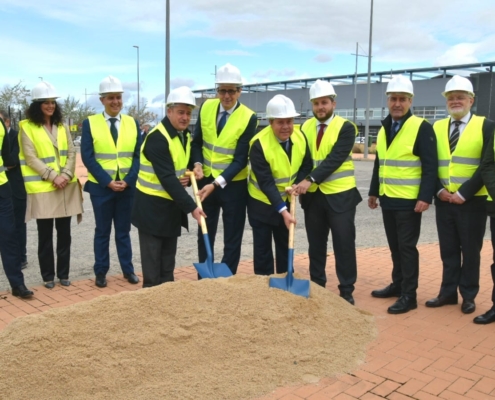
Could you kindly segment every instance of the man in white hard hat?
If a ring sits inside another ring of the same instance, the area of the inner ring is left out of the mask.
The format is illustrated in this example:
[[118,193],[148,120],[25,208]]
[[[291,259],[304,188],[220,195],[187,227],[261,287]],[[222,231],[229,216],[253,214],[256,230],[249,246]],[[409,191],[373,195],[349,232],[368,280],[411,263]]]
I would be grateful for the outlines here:
[[270,124],[251,139],[251,146],[249,156],[251,165],[248,187],[249,194],[247,211],[249,222],[253,230],[253,251],[254,273],[260,275],[270,275],[275,272],[272,245],[272,236],[275,244],[276,257],[276,273],[282,273],[287,272],[288,264],[288,237],[290,222],[296,223],[289,211],[289,204],[290,198],[285,188],[294,186],[305,178],[312,169],[312,160],[307,141],[299,127],[294,125],[294,117],[299,116],[296,112],[292,100],[282,95],[276,95],[267,103],[266,112]]
[[[229,63],[218,69],[216,74],[217,98],[206,100],[200,110],[193,138],[191,151],[195,174],[198,179],[199,193],[205,212],[208,216],[206,223],[212,248],[213,248],[221,209],[224,233],[224,252],[221,262],[227,264],[235,275],[240,258],[241,247],[246,215],[248,162],[249,143],[256,131],[257,119],[254,112],[239,102],[242,84],[242,79],[239,69]],[[199,261],[204,262],[207,257],[202,233],[198,230],[198,245]]]
[[309,92],[314,116],[303,124],[302,130],[307,137],[312,156],[314,168],[304,181],[299,183],[297,191],[304,194],[301,198],[301,204],[305,212],[305,224],[309,242],[310,274],[312,281],[324,287],[327,281],[325,269],[326,265],[328,236],[331,230],[335,259],[335,266],[338,279],[340,296],[350,303],[354,304],[353,292],[357,276],[357,268],[355,244],[355,216],[357,204],[363,200],[356,186],[353,161],[351,157],[357,131],[356,126],[351,122],[334,114],[336,93],[330,82],[318,80],[310,88]]
[[4,165],[13,165],[9,155],[10,147],[10,143],[6,128],[2,118],[0,118],[0,141],[1,145],[0,166],[0,255],[4,271],[7,278],[12,289],[12,295],[22,298],[29,298],[33,296],[33,292],[25,286],[24,277],[21,268],[21,254],[17,237],[15,234],[15,220],[14,209],[12,203],[12,192],[5,171]]
[[94,245],[95,262],[94,267],[96,286],[103,287],[107,286],[106,275],[110,266],[109,248],[110,236],[113,222],[115,233],[115,239],[119,261],[125,278],[129,283],[136,284],[140,281],[135,274],[132,262],[132,250],[130,238],[131,218],[131,212],[139,166],[139,154],[141,139],[138,122],[131,117],[121,113],[123,88],[120,80],[112,76],[108,76],[101,81],[99,88],[100,100],[104,107],[104,112],[91,116],[82,123],[81,153],[82,159],[88,171],[88,180],[83,189],[89,193],[94,212],[96,226],[95,230]]
[[[474,318],[474,323],[479,324],[486,324],[495,322],[495,204],[493,200],[495,197],[495,149],[494,136],[492,133],[491,137],[486,146],[486,150],[483,157],[481,165],[481,170],[482,178],[488,192],[488,198],[486,204],[487,213],[490,217],[490,224],[492,248],[492,255],[491,273],[493,285],[491,298],[492,302],[492,307],[485,313]],[[493,132],[494,130],[494,122],[485,119],[483,129],[485,132],[485,127]]]
[[189,177],[184,175],[190,158],[190,133],[188,129],[192,112],[195,107],[195,96],[188,87],[183,86],[170,91],[167,100],[167,115],[146,137],[141,150],[139,171],[136,194],[132,214],[132,224],[138,228],[143,276],[143,287],[150,287],[174,280],[175,258],[178,238],[181,234],[181,226],[188,228],[187,214],[191,213],[199,224],[201,215],[206,216],[184,189],[189,183]]
[[438,155],[438,178],[435,202],[436,208],[436,219],[443,270],[441,287],[438,296],[426,302],[426,307],[438,307],[458,303],[458,290],[463,300],[461,309],[464,314],[475,312],[475,299],[479,290],[480,264],[480,256],[486,225],[486,212],[485,207],[487,192],[482,179],[480,165],[482,157],[494,132],[494,123],[485,118],[472,114],[470,110],[474,102],[474,93],[472,83],[466,78],[456,75],[447,82],[445,90],[442,94],[446,99],[446,105],[450,117],[438,121],[433,125],[437,139]]
[[383,289],[372,291],[371,296],[381,298],[400,297],[395,303],[387,309],[389,314],[405,313],[417,307],[416,291],[418,286],[419,268],[419,256],[417,245],[420,233],[422,213],[428,209],[435,192],[438,165],[436,137],[432,127],[426,120],[413,116],[410,110],[414,94],[412,82],[406,77],[396,76],[388,83],[386,92],[389,114],[383,121],[377,139],[377,151],[369,193],[368,205],[372,209],[376,209],[380,200],[385,230],[393,262],[392,283]]

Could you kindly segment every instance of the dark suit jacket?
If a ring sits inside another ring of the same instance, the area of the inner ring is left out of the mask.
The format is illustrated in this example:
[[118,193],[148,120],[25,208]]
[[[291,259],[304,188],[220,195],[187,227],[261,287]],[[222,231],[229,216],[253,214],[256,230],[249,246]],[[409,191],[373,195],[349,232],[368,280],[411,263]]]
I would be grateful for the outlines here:
[[[465,209],[479,209],[485,205],[486,197],[484,196],[474,196],[484,185],[482,175],[481,164],[469,180],[462,184],[458,191],[463,196],[466,202],[459,206]],[[493,137],[495,129],[495,124],[492,120],[485,119],[483,123],[482,130],[483,139],[482,154],[481,159],[487,153],[487,149],[491,149],[492,157],[493,159],[493,144],[489,144]],[[435,206],[442,206],[449,204],[438,199],[436,195],[443,187],[439,179],[437,179],[435,198]],[[445,132],[448,137],[450,133],[450,129]]]
[[[253,114],[248,124],[239,139],[236,147],[233,160],[229,167],[222,172],[221,175],[227,183],[226,189],[234,177],[247,165],[249,148],[249,143],[256,133],[257,119],[256,115]],[[203,152],[203,136],[201,124],[201,110],[200,110],[194,132],[191,148],[191,160],[192,164],[198,162],[202,164],[204,163]],[[206,182],[211,182],[213,179],[206,178]],[[239,101],[234,109],[237,109],[240,105]],[[216,114],[216,119],[218,116],[219,104]]]
[[11,167],[5,171],[10,184],[12,191],[13,196],[19,199],[26,199],[27,195],[20,167],[19,156],[19,150],[18,131],[11,128],[8,133],[10,144],[10,162],[13,163],[7,166]]
[[[267,162],[259,140],[256,140],[252,146],[249,155],[252,171],[255,173],[258,184],[261,190],[268,198],[271,204],[267,204],[249,196],[248,199],[248,209],[249,217],[277,227],[281,222],[281,217],[279,210],[284,206],[289,207],[289,200],[286,204],[281,197],[275,183],[269,163]],[[298,172],[295,182],[296,184],[303,180],[312,170],[312,162],[311,155],[308,144],[306,142],[306,150],[303,162]],[[292,149],[292,142],[290,142],[289,151],[289,159],[291,159]]]
[[[93,138],[90,127],[89,120],[87,119],[82,122],[81,153],[81,158],[88,171],[94,176],[98,183],[87,181],[84,187],[84,191],[89,192],[91,195],[100,196],[110,195],[115,193],[107,186],[113,179],[103,169],[100,164],[96,161],[93,142]],[[123,180],[129,185],[123,193],[133,195],[135,188],[139,167],[140,146],[142,142],[138,123],[136,120],[136,134],[137,140],[134,150],[133,161],[129,172]]]
[[[434,196],[438,175],[438,159],[436,137],[432,126],[428,122],[424,121],[420,126],[416,140],[413,149],[413,154],[420,158],[422,166],[421,184],[419,189],[418,198],[413,200],[409,199],[393,198],[385,196],[379,196],[379,159],[378,154],[376,155],[369,193],[370,196],[380,197],[380,205],[382,209],[393,210],[414,210],[417,201],[420,200],[431,204]],[[390,134],[392,122],[392,118],[389,114],[381,123],[385,131],[387,142],[387,147],[389,147],[393,139]],[[403,118],[401,125],[413,114],[409,111]]]
[[[487,189],[489,194],[493,200],[486,202],[486,206],[487,212],[491,217],[495,217],[495,163],[494,146],[494,142],[493,121],[490,121],[490,128],[492,132],[486,146],[486,150],[482,159],[480,170],[483,182]],[[485,141],[485,135],[484,138]]]
[[[347,159],[355,143],[356,129],[352,122],[346,121],[342,127],[337,140],[333,146],[332,150],[321,164],[309,174],[318,184],[322,182],[339,168]],[[363,200],[357,188],[354,188],[340,193],[325,195],[328,205],[334,212],[341,213],[349,210],[355,207],[358,203]],[[301,196],[301,205],[304,210],[310,207],[316,192],[312,193],[308,192]]]
[[[11,165],[13,165],[13,161],[10,158],[10,144],[9,135],[7,134],[7,130],[4,123],[0,117],[0,122],[4,129],[5,133],[4,138],[2,144],[1,152],[1,156],[3,160],[4,167]],[[0,198],[8,198],[12,196],[12,191],[9,182],[6,183],[0,186]]]
[[[151,163],[155,173],[164,189],[169,193],[173,201],[161,197],[149,195],[136,189],[131,221],[134,226],[148,234],[163,237],[175,237],[181,235],[181,226],[188,228],[187,214],[191,212],[197,207],[195,202],[182,186],[176,176],[172,157],[167,139],[157,129],[148,134],[142,151],[144,155]],[[165,127],[172,139],[178,135],[177,131],[171,124],[166,116],[161,122]]]

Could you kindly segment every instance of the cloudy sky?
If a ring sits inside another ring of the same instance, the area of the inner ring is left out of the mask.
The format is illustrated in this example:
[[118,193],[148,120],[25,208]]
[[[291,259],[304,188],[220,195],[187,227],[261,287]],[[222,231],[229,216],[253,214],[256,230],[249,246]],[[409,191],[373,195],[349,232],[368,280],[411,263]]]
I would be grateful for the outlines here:
[[[171,0],[171,87],[186,85],[194,89],[213,87],[215,67],[229,62],[239,67],[246,83],[354,73],[356,41],[360,44],[359,54],[368,54],[370,0],[255,0],[243,1],[221,0]],[[125,83],[127,105],[137,100],[137,50],[132,45],[140,46],[140,94],[154,107],[161,107],[165,89],[165,0],[0,0],[0,87],[21,81],[30,89],[42,78],[56,86],[62,97],[71,95],[92,105],[98,105],[96,93],[101,79],[111,73]],[[419,0],[410,1],[374,0],[372,71],[460,64],[495,60],[495,8],[492,0]],[[367,72],[367,59],[360,56],[358,72]]]

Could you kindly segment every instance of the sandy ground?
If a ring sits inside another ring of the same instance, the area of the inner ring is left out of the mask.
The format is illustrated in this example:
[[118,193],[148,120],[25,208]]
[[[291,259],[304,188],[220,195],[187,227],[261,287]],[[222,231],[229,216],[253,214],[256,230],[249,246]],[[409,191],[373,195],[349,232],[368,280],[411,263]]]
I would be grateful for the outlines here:
[[[380,210],[370,210],[367,206],[367,196],[374,162],[368,161],[355,161],[357,185],[363,199],[357,208],[356,219],[357,234],[356,241],[356,247],[364,247],[387,246]],[[90,278],[94,277],[93,268],[94,259],[93,254],[94,216],[88,193],[84,193],[84,213],[82,223],[78,225],[73,217],[72,226],[71,270],[70,276],[71,280]],[[189,266],[198,261],[197,250],[197,234],[198,228],[196,222],[190,217],[190,231],[183,230],[182,235],[179,239],[176,261],[176,267]],[[29,221],[27,229],[27,248],[29,267],[23,271],[27,285],[38,285],[42,284],[37,257],[37,230],[35,221]],[[435,223],[435,209],[433,205],[423,216],[420,243],[429,243],[438,241]],[[295,247],[295,253],[307,253],[308,246],[302,209],[298,207],[296,218],[298,222],[296,226]],[[246,219],[241,257],[242,261],[252,259],[252,231]],[[141,271],[139,244],[137,230],[133,227],[131,231],[131,238],[133,250],[133,261],[136,271]],[[110,249],[111,264],[109,274],[121,274],[114,242],[112,237]],[[216,261],[220,261],[223,247],[223,225],[220,221],[215,247]],[[0,273],[0,290],[8,290],[10,287],[2,269]],[[85,169],[79,161],[79,176],[84,179]],[[489,224],[484,238],[490,239]],[[332,251],[331,238],[328,245],[328,252]]]

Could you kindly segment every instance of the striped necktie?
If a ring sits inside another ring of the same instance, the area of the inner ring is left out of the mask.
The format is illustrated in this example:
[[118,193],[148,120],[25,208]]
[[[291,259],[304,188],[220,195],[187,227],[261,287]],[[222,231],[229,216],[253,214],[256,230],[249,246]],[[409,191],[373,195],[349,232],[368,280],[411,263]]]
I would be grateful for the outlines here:
[[449,142],[450,146],[450,150],[451,154],[454,152],[458,142],[459,141],[460,133],[459,127],[462,122],[463,121],[452,121],[455,126],[450,136]]

